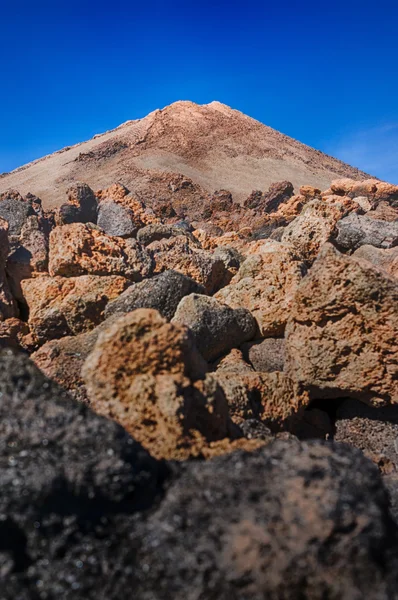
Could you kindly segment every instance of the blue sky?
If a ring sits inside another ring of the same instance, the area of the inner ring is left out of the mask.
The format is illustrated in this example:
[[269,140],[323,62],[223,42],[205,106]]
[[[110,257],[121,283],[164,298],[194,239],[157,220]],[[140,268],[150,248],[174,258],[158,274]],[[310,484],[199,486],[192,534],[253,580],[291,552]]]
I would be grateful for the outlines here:
[[277,2],[206,0],[200,2],[133,0],[92,1],[0,0],[2,27],[0,42],[1,89],[0,94],[0,173],[114,127],[126,120],[143,117],[150,111],[180,99],[203,103],[219,100],[301,141],[338,157],[382,178],[398,184],[398,1],[392,0],[282,1]]

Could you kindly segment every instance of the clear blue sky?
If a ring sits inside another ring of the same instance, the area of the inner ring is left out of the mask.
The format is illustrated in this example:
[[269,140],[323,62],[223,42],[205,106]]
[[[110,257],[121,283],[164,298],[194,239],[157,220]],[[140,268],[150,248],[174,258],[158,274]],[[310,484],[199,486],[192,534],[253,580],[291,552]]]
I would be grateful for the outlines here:
[[1,15],[0,56],[1,77],[0,106],[0,173],[116,126],[125,120],[143,117],[152,110],[182,99],[203,103],[219,100],[303,142],[339,157],[380,177],[398,183],[398,0],[266,1],[203,0],[199,2],[186,1],[68,0],[0,0]]

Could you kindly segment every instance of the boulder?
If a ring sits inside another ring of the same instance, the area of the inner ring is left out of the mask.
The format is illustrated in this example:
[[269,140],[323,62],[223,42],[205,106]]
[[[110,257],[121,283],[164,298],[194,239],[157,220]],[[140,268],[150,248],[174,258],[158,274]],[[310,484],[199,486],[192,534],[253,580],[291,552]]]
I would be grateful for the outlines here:
[[126,588],[134,585],[132,572],[133,544],[130,538],[135,529],[135,524],[162,495],[162,487],[168,474],[167,468],[150,457],[119,425],[94,413],[85,406],[74,401],[53,382],[42,374],[25,355],[2,350],[0,354],[0,469],[1,487],[0,506],[1,522],[0,578],[2,582],[1,597],[5,600],[40,598],[62,598],[66,600],[94,600],[102,597],[110,600],[122,597]]
[[193,334],[197,348],[207,361],[213,361],[230,350],[253,338],[256,332],[256,322],[248,310],[244,308],[233,309],[221,303],[214,298],[198,294],[190,294],[182,299],[171,322],[187,326]]
[[173,270],[168,270],[151,278],[138,283],[133,284],[117,298],[108,304],[105,311],[107,317],[114,314],[130,312],[138,308],[151,308],[157,310],[166,319],[171,320],[174,315],[178,305],[182,298],[192,293],[196,293],[200,294],[204,293],[204,288],[191,278],[183,274]]
[[398,278],[398,246],[388,249],[382,249],[369,245],[362,245],[353,254],[354,258],[365,260],[371,263],[376,267],[383,270],[392,277]]
[[0,322],[0,348],[12,348],[20,350],[25,349],[28,343],[27,337],[30,332],[28,324],[16,318],[10,318]]
[[67,191],[67,202],[60,207],[56,214],[56,225],[68,225],[74,223],[97,223],[97,199],[92,189],[87,184],[80,182],[75,182]]
[[98,213],[97,224],[107,235],[125,238],[134,237],[138,230],[136,223],[134,221],[134,214],[130,209],[111,200],[100,202]]
[[9,286],[6,275],[6,263],[10,248],[9,245],[8,233],[9,229],[8,222],[1,218],[0,219],[0,321],[17,316],[18,312],[12,295]]
[[30,202],[24,200],[20,195],[16,196],[11,194],[10,196],[5,192],[0,199],[0,218],[7,221],[9,227],[8,231],[10,236],[20,236],[22,228],[29,216],[35,215],[35,212]]
[[101,332],[83,368],[83,375],[92,407],[99,413],[115,419],[120,423],[157,458],[171,458],[180,460],[193,456],[203,456],[203,448],[214,442],[228,438],[233,431],[225,398],[215,379],[206,373],[207,366],[195,346],[193,337],[187,327],[174,323],[168,323],[157,311],[149,309],[139,309],[117,319],[110,327]]
[[219,359],[211,366],[213,370],[219,373],[250,373],[255,371],[252,366],[246,362],[241,351],[237,348],[233,348],[229,353]]
[[360,215],[352,213],[337,223],[337,232],[335,240],[336,245],[343,251],[349,250],[353,251],[364,245],[369,245],[385,249],[398,245],[398,222],[388,222],[371,218],[366,215]]
[[50,236],[49,261],[49,271],[51,276],[75,277],[81,275],[119,275],[134,281],[139,281],[152,274],[153,262],[149,255],[135,239],[126,240],[109,236],[98,228],[89,224],[75,223],[53,229]]
[[296,218],[286,227],[282,237],[282,242],[291,245],[302,259],[310,262],[315,259],[322,245],[330,239],[334,232],[337,223],[347,212],[345,208],[342,204],[336,204],[318,200],[314,200],[305,205],[300,215]]
[[261,337],[275,337],[283,334],[297,287],[305,272],[304,264],[296,257],[295,252],[290,246],[274,241],[267,241],[261,243],[256,249],[256,254],[250,255],[244,262],[230,284],[219,291],[215,296],[219,301],[228,305],[232,308],[247,308],[256,319]]
[[398,402],[398,282],[367,263],[341,254],[331,245],[327,244],[298,288],[286,331],[286,372],[302,389],[307,390],[312,398],[343,398],[349,396],[374,405]]
[[91,275],[69,278],[44,276],[22,281],[22,291],[29,309],[29,325],[32,333],[37,343],[42,344],[49,340],[77,334],[91,330],[104,319],[104,311],[108,302],[121,294],[130,283],[125,278],[117,276],[100,277]]
[[285,340],[282,338],[268,338],[243,344],[241,348],[244,357],[253,367],[256,371],[265,372],[283,371],[285,358],[284,356],[285,344]]
[[137,232],[137,239],[143,246],[147,246],[150,244],[161,240],[179,236],[188,236],[190,241],[193,244],[200,247],[195,238],[189,234],[189,233],[185,228],[174,225],[171,225],[156,223],[145,226]]
[[151,223],[159,223],[159,220],[151,209],[148,209],[144,203],[133,196],[126,187],[119,183],[111,185],[108,189],[100,190],[96,193],[98,199],[100,208],[103,203],[110,202],[116,203],[129,211],[130,217],[132,214],[134,225],[137,230]]
[[388,496],[376,468],[360,452],[342,445],[319,442],[306,443],[290,440],[275,442],[253,453],[236,453],[205,463],[194,464],[182,474],[148,522],[137,557],[142,570],[135,589],[136,597],[157,600],[185,600],[188,596],[194,598],[296,600],[300,598],[338,600],[390,600],[396,597],[397,581],[397,527],[390,517]]
[[261,208],[267,213],[271,213],[277,211],[280,205],[281,204],[287,201],[292,197],[294,193],[293,184],[288,181],[284,181],[271,184],[269,191],[264,194]]

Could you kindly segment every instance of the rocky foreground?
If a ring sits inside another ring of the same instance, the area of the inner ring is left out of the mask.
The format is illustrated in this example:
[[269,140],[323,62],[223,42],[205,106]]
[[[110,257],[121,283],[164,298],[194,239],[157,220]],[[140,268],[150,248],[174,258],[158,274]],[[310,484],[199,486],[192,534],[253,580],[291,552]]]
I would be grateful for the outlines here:
[[398,599],[398,187],[376,180],[336,180],[326,192],[306,185],[295,195],[291,182],[274,183],[267,192],[254,191],[244,203],[236,204],[228,191],[220,190],[200,203],[183,200],[184,181],[176,202],[166,200],[147,206],[119,183],[95,193],[86,183],[73,184],[59,209],[44,211],[39,197],[7,191],[0,198],[0,600],[106,599],[135,597],[139,600],[362,600]]

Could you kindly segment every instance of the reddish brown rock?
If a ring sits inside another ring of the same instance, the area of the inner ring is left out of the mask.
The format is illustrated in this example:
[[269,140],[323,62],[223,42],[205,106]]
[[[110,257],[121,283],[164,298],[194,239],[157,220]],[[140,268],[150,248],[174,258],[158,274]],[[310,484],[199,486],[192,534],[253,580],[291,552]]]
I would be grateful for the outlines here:
[[28,324],[16,318],[10,318],[0,322],[0,348],[12,348],[20,350],[26,348],[29,344],[28,335],[29,337],[29,328]]
[[8,233],[9,227],[7,221],[0,218],[0,321],[17,316],[17,309],[12,295],[10,290],[5,271],[6,263],[9,251],[9,246]]
[[296,289],[305,271],[303,263],[295,257],[295,252],[288,245],[273,241],[266,241],[256,246],[256,254],[250,255],[240,268],[238,272],[229,285],[218,292],[215,297],[233,308],[247,308],[252,314],[256,320],[262,337],[274,337],[283,335],[284,330],[291,308]]
[[367,245],[363,245],[353,253],[353,257],[367,261],[371,263],[379,269],[381,269],[394,278],[398,278],[398,246],[388,249],[382,249]]
[[229,437],[232,430],[226,400],[213,375],[206,375],[206,364],[195,347],[192,337],[187,327],[169,323],[156,311],[149,309],[139,309],[118,319],[99,335],[93,350],[82,369],[92,407],[97,411],[118,421],[156,457],[182,459],[192,456],[203,455],[203,450],[209,443]]
[[222,357],[212,365],[213,370],[217,371],[219,373],[250,373],[255,371],[252,366],[246,362],[240,349],[234,348],[229,353]]
[[49,340],[77,334],[91,330],[104,319],[104,311],[108,302],[119,295],[125,290],[129,283],[125,278],[116,276],[101,277],[89,275],[75,278],[51,277],[44,276],[22,281],[22,290],[29,309],[29,323],[32,334],[38,343],[42,344]]
[[341,254],[332,246],[327,243],[308,274],[298,288],[286,332],[286,373],[304,390],[309,391],[311,398],[338,398],[350,396],[375,405],[398,402],[398,282],[367,263]]
[[51,276],[76,277],[80,275],[119,275],[134,281],[139,281],[151,275],[153,266],[150,256],[135,239],[125,239],[108,236],[100,229],[89,224],[77,223],[56,228],[51,232],[50,239],[49,271]]

